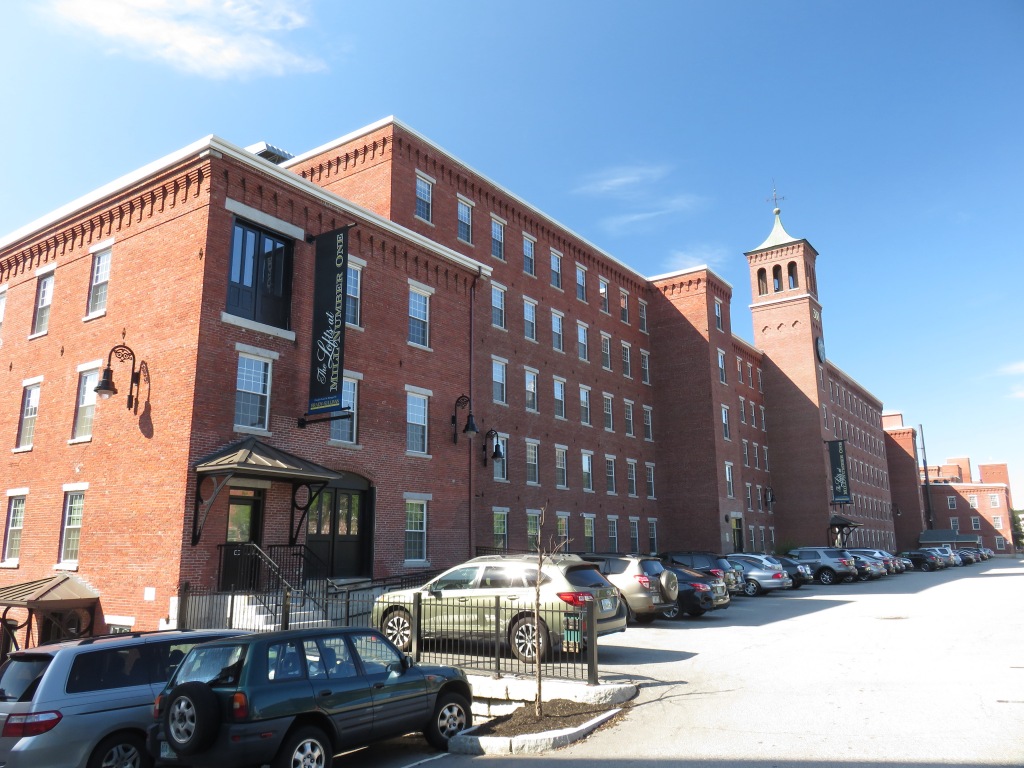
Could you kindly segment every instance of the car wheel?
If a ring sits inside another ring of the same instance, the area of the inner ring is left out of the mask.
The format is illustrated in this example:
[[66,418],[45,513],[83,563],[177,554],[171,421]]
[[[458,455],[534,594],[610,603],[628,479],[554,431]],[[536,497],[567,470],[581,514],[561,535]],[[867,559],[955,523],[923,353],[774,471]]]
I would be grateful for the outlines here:
[[660,591],[665,602],[671,602],[676,600],[678,596],[678,578],[674,571],[666,569],[659,575],[659,581]]
[[387,615],[381,627],[382,632],[400,651],[405,652],[409,651],[411,647],[412,623],[410,614],[404,609],[399,608],[392,611]]
[[706,609],[699,608],[686,611],[686,614],[692,617],[698,617],[702,616],[706,613]]
[[450,692],[441,694],[437,700],[431,720],[424,732],[425,737],[434,747],[447,752],[449,740],[460,732],[472,725],[472,717],[470,703],[460,694]]
[[644,614],[637,614],[635,618],[637,623],[642,624],[648,624],[653,622],[657,618],[657,614],[649,613]]
[[868,581],[872,579],[872,574],[869,572],[862,574],[858,574],[857,579],[863,582]]
[[671,620],[679,619],[684,614],[678,602],[671,607],[662,611],[662,616]]
[[791,589],[796,590],[794,589],[798,589],[803,586],[803,582],[793,579],[793,583]]
[[932,570],[932,565],[931,567],[930,563],[925,562],[920,565],[920,569],[924,572],[928,572]]
[[203,682],[193,681],[176,686],[169,694],[164,715],[164,732],[173,751],[180,755],[187,756],[205,749],[214,739],[219,729],[221,717],[220,703],[212,689]]
[[144,739],[141,735],[130,733],[114,734],[100,742],[93,751],[87,764],[87,768],[152,768],[153,761],[146,749]]
[[825,585],[831,585],[836,583],[836,573],[832,570],[828,568],[822,568],[818,574],[818,578],[821,583]]
[[762,590],[759,584],[754,579],[749,579],[744,582],[743,591],[746,596],[756,596],[761,594]]
[[511,631],[510,642],[513,653],[519,660],[528,663],[535,663],[538,659],[542,662],[546,660],[549,651],[548,632],[546,624],[541,620],[537,623],[531,615],[519,619],[514,625]]
[[315,727],[307,726],[296,730],[286,738],[274,759],[272,768],[331,768],[333,760],[333,746],[323,731]]

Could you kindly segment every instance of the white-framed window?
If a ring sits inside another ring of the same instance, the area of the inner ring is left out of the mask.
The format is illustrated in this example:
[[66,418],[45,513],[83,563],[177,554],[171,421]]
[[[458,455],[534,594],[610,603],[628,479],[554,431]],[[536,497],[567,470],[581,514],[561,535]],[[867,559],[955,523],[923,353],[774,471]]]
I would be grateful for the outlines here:
[[527,275],[535,276],[536,272],[535,249],[535,239],[524,233],[523,242],[523,258],[524,256],[523,269]]
[[657,519],[648,519],[648,533],[649,549],[652,554],[658,552]]
[[765,408],[762,404],[761,406],[759,406],[761,426],[761,431],[766,433],[766,413]]
[[576,282],[576,296],[578,300],[585,302],[587,301],[586,289],[586,283],[587,267],[577,263],[575,268]]
[[626,436],[634,437],[635,435],[634,430],[633,405],[632,401],[624,400],[624,427]]
[[346,371],[342,380],[341,399],[342,408],[348,408],[348,418],[338,419],[330,422],[330,440],[350,444],[356,444],[358,440],[358,392],[359,382],[362,378],[361,374],[356,374]]
[[714,299],[714,316],[715,328],[720,331],[724,330],[723,312],[722,301],[718,299]]
[[22,403],[16,447],[20,449],[28,449],[32,447],[40,400],[42,377],[23,381],[23,390]]
[[768,446],[762,446],[764,465],[764,471],[770,471],[769,461]]
[[527,549],[533,552],[537,551],[540,545],[541,525],[541,510],[529,509],[525,511],[527,515],[526,522]]
[[[495,443],[501,450],[502,459],[492,459],[493,469],[493,480],[504,482],[508,480],[507,464],[508,458],[508,435],[499,433],[495,439]],[[486,442],[484,448],[486,450]]]
[[581,361],[589,361],[589,353],[588,330],[587,325],[580,321],[577,321],[577,334],[578,356]]
[[91,437],[96,400],[95,388],[98,384],[99,368],[91,364],[87,368],[79,370],[79,379],[75,413],[72,434],[72,440],[85,440]]
[[618,541],[618,520],[617,516],[608,516],[608,531],[609,551],[615,553],[619,552]]
[[971,525],[973,531],[981,530],[981,518],[978,516],[971,516]]
[[978,502],[978,497],[975,493],[968,496],[969,506],[972,509],[977,509],[979,505]]
[[745,398],[741,397],[739,399],[739,408],[740,420],[742,424],[747,424],[746,411],[746,402]]
[[431,291],[419,286],[410,286],[409,291],[408,322],[408,343],[424,348],[430,348],[430,303]]
[[759,449],[760,447],[758,443],[753,443],[753,451],[754,465],[756,469],[760,469],[760,453]]
[[47,274],[40,275],[37,279],[35,308],[33,319],[31,335],[35,336],[47,333],[53,294],[55,276],[51,269]]
[[627,378],[632,378],[632,374],[631,361],[632,357],[631,352],[631,345],[626,342],[621,342],[621,348],[622,368],[623,376]]
[[756,486],[756,491],[757,511],[762,512],[763,510],[763,488],[760,484]]
[[468,244],[472,244],[472,212],[474,204],[470,201],[460,197],[457,202],[457,216],[458,220],[457,235],[459,239]]
[[614,431],[613,402],[613,395],[604,392],[602,396],[604,428],[607,431]]
[[745,493],[746,507],[747,511],[752,511],[753,505],[753,488],[751,483],[745,483]]
[[492,216],[491,227],[491,255],[501,260],[505,260],[504,249],[504,236],[505,222],[497,218]]
[[361,299],[363,270],[366,266],[365,262],[350,256],[346,276],[346,303],[345,308],[347,324],[356,327],[361,327]]
[[586,491],[593,492],[593,453],[589,451],[581,451],[581,458],[582,480],[581,487]]
[[84,505],[84,490],[65,491],[63,519],[62,523],[60,560],[61,564],[75,563],[79,560],[81,531],[83,521]]
[[417,391],[410,391],[407,387],[406,430],[406,449],[407,453],[421,454],[425,455],[428,451],[428,430],[429,396],[425,393]]
[[19,489],[23,492],[19,495],[17,491],[8,493],[8,505],[3,554],[3,562],[9,562],[19,561],[20,556],[20,548],[27,498],[24,489]]
[[1002,536],[996,536],[995,539],[996,549],[1001,551],[1005,549],[1006,545],[1006,539]]
[[492,326],[503,329],[506,327],[505,322],[505,306],[506,290],[504,286],[492,283],[491,300]]
[[718,350],[717,354],[719,377],[721,383],[725,384],[727,383],[726,362],[726,353],[722,350]]
[[742,449],[743,463],[744,467],[749,467],[749,443],[745,438],[742,442]]
[[643,406],[644,439],[649,441],[653,441],[653,417],[652,408],[649,406]]
[[641,382],[649,386],[651,382],[650,377],[650,365],[649,361],[650,357],[648,351],[640,350]]
[[525,404],[526,410],[535,412],[539,411],[538,392],[539,373],[533,369],[525,369]]
[[989,494],[989,508],[1000,508],[1000,498],[998,494]]
[[567,474],[567,452],[568,450],[566,446],[555,446],[555,469],[556,487],[565,489],[568,485]]
[[601,352],[602,368],[606,370],[612,370],[611,355],[611,336],[603,331],[600,335],[601,345]]
[[628,496],[635,497],[638,495],[637,490],[637,461],[632,459],[627,459],[627,492]]
[[93,253],[90,286],[87,308],[87,314],[89,317],[103,314],[106,310],[112,251],[108,246]]
[[500,551],[504,551],[508,549],[508,516],[509,512],[508,508],[500,508],[496,507],[492,509],[492,529],[493,535],[492,542],[492,546]]
[[556,518],[558,542],[562,547],[564,552],[567,550],[570,542],[570,532],[569,527],[570,517],[570,513],[566,512],[557,512],[557,518]]
[[621,322],[628,324],[629,322],[629,295],[627,291],[623,289],[620,289],[619,298],[619,302],[620,318]]
[[741,358],[737,356],[736,360],[737,378],[737,384],[743,384],[743,362]]
[[526,480],[527,484],[538,485],[540,481],[539,474],[539,442],[531,439],[526,439],[525,449]]
[[606,314],[610,314],[609,293],[609,281],[605,278],[599,276],[599,305],[600,311]]
[[551,286],[558,289],[562,289],[562,278],[561,269],[562,255],[558,251],[552,250],[550,256],[550,282]]
[[639,518],[630,517],[628,523],[629,521],[630,552],[635,553],[640,553],[640,547]]
[[234,428],[250,429],[264,431],[269,430],[269,412],[272,366],[272,360],[276,358],[276,353],[266,353],[266,356],[243,352],[239,354],[237,369],[234,420]]
[[758,367],[757,371],[758,391],[763,393],[763,379],[762,370]]
[[529,340],[533,341],[537,341],[537,327],[536,323],[537,303],[530,299],[524,298],[523,306],[524,312],[524,337]]
[[497,403],[507,404],[507,361],[499,358],[492,358],[492,400]]
[[5,313],[7,294],[7,285],[5,284],[0,287],[0,331],[2,331],[3,324]]
[[747,365],[747,380],[750,387],[753,388],[754,384],[753,371],[753,364],[748,362]]
[[734,477],[734,470],[732,462],[725,462],[725,475],[727,495],[730,498],[734,498],[735,494]]
[[1002,530],[1003,526],[1002,521],[1002,515],[994,515],[992,518],[993,523],[993,527],[997,530]]
[[614,495],[616,493],[616,461],[614,456],[606,454],[605,459],[606,493]]
[[638,299],[638,318],[639,330],[644,333],[648,333],[648,327],[647,304],[645,301]]
[[556,310],[552,310],[551,321],[552,319],[552,346],[554,350],[560,352],[564,351],[564,318],[562,314]]
[[415,216],[427,222],[432,222],[432,201],[433,179],[424,175],[417,174],[415,191],[416,195],[415,212]]
[[957,503],[956,496],[951,495],[947,497],[947,508],[952,510],[957,508]]
[[647,498],[652,499],[656,498],[655,489],[655,464],[648,462],[645,465],[645,476],[647,488]]
[[419,498],[409,498],[408,493],[405,501],[406,521],[405,525],[404,556],[406,561],[416,561],[421,562],[427,560],[427,508],[429,499]]
[[958,532],[960,527],[959,522],[959,517],[949,517],[950,524],[950,528],[954,531]]
[[731,432],[729,416],[729,407],[726,405],[721,405],[721,411],[722,433],[725,440],[731,440]]
[[553,381],[554,413],[555,417],[561,419],[566,419],[566,392],[565,387],[566,383],[564,379],[555,377]]
[[592,552],[596,550],[595,526],[595,519],[593,515],[585,513],[583,518],[584,528],[584,549],[588,552]]
[[580,415],[581,423],[585,425],[591,425],[591,419],[590,388],[584,385],[580,385]]

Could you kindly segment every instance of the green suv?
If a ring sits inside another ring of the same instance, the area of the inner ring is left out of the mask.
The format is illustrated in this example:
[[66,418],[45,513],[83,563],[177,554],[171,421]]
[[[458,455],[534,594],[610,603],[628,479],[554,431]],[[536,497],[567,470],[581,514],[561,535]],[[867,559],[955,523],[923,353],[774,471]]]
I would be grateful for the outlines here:
[[228,768],[270,763],[273,768],[331,768],[334,754],[376,741],[420,730],[437,748],[446,749],[449,739],[471,725],[471,686],[462,670],[453,667],[415,664],[375,629],[326,627],[257,634],[199,645],[190,651],[155,702],[153,724],[149,728],[147,746],[160,765],[214,766]]

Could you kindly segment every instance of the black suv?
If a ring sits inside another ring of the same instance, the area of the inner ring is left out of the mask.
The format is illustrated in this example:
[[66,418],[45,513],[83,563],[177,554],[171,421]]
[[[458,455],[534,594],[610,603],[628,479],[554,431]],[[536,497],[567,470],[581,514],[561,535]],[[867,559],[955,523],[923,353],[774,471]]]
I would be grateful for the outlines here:
[[724,556],[706,551],[672,551],[660,553],[659,557],[667,565],[679,565],[721,578],[725,582],[729,594],[738,594],[742,592],[743,582],[738,576],[735,568]]
[[452,667],[415,664],[375,629],[326,627],[258,634],[199,645],[191,650],[155,702],[154,723],[149,729],[147,747],[162,765],[216,766],[222,768],[270,763],[274,766],[314,766],[330,768],[335,753],[418,730],[437,748],[446,749],[449,739],[471,724],[471,686],[462,670]]

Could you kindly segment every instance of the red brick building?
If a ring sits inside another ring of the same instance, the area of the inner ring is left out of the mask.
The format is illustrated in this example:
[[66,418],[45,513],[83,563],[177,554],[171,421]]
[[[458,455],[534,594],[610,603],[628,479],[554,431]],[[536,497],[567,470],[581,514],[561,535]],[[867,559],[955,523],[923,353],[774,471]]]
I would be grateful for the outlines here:
[[[753,292],[754,344],[738,338],[731,325],[732,287],[706,267],[648,279],[391,118],[294,158],[264,145],[257,154],[209,136],[0,239],[0,429],[12,446],[0,473],[7,506],[0,574],[0,609],[21,645],[69,631],[152,628],[175,621],[180,586],[222,590],[255,587],[247,553],[282,567],[297,559],[336,581],[412,573],[449,566],[486,548],[525,549],[537,531],[576,550],[655,551],[672,548],[767,550],[834,539],[833,515],[854,523],[853,542],[895,546],[880,401],[825,358],[812,247],[777,224],[766,242],[748,254]],[[315,237],[350,224],[342,398],[352,417],[298,426],[307,411],[311,365]],[[826,441],[845,440],[850,502],[834,506]],[[117,394],[97,402],[109,368]]]
[[890,479],[890,487],[893,509],[893,520],[897,550],[902,551],[918,548],[920,533],[930,527],[926,518],[923,493],[919,475],[920,462],[917,449],[917,430],[904,424],[902,413],[883,413],[882,421]]
[[932,511],[935,529],[954,531],[961,534],[980,537],[981,544],[1000,554],[1013,551],[1013,506],[1009,483],[1008,465],[1004,464],[978,465],[978,477],[973,477],[970,458],[962,457],[947,460],[943,465],[927,467],[927,483],[923,483],[925,470],[921,471],[922,488]]

